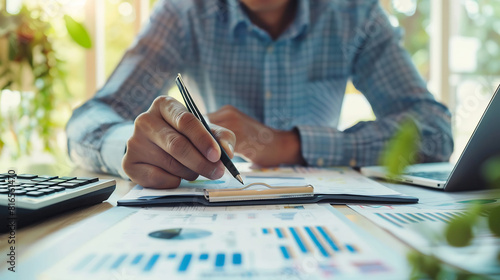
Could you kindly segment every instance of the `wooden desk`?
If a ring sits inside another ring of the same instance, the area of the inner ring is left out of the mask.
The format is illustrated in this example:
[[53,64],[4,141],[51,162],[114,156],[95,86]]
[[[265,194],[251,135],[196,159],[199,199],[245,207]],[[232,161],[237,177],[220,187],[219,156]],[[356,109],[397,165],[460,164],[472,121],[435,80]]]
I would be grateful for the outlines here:
[[[77,168],[65,166],[51,165],[36,165],[16,172],[55,175],[87,176],[96,176],[103,179],[112,179],[116,180],[116,189],[107,201],[99,204],[74,210],[54,217],[16,231],[16,252],[18,255],[17,261],[22,265],[22,261],[31,255],[34,251],[33,246],[43,242],[43,239],[58,231],[72,226],[80,221],[105,211],[117,205],[117,201],[132,189],[135,183],[115,177],[107,175],[94,173]],[[355,212],[345,205],[334,205],[334,207],[342,213],[349,219],[384,243],[388,246],[405,255],[409,251],[409,247],[398,239],[383,230],[364,217]],[[7,242],[8,234],[2,234],[0,237],[0,270],[2,271],[7,268],[6,259],[6,252],[10,246]]]

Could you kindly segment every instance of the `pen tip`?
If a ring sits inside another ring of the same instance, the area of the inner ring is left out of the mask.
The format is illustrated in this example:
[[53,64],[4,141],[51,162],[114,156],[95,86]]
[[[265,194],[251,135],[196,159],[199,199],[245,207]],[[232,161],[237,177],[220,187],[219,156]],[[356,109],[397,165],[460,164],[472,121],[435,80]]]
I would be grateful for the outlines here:
[[235,178],[242,184],[244,185],[243,181],[240,175],[237,175]]

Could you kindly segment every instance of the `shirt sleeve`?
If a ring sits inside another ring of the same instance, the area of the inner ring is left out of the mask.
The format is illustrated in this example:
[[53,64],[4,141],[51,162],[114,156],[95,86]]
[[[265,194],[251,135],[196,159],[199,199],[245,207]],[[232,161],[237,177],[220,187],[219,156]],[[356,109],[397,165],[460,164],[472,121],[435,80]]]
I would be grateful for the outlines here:
[[68,151],[71,159],[81,167],[94,171],[114,174],[126,177],[121,166],[121,161],[124,155],[127,141],[133,133],[133,121],[141,113],[147,110],[155,98],[163,93],[171,85],[176,73],[182,71],[186,61],[180,59],[187,56],[189,49],[187,29],[182,26],[180,12],[171,1],[159,1],[155,7],[149,22],[140,33],[104,86],[98,91],[94,97],[75,110],[66,127],[68,139]]
[[418,128],[421,140],[419,150],[417,154],[419,162],[433,162],[448,161],[453,149],[453,141],[451,127],[451,114],[445,106],[435,100],[433,96],[428,90],[424,81],[415,68],[408,54],[403,48],[400,43],[402,35],[399,29],[393,27],[382,9],[374,0],[366,16],[366,21],[361,24],[349,46],[345,48],[350,51],[349,55],[352,59],[352,65],[351,76],[354,86],[361,91],[370,103],[376,117],[376,121],[361,122],[343,131],[329,127],[297,126],[301,139],[302,154],[307,163],[314,166],[331,165],[340,165],[363,166],[380,164],[379,159],[388,142],[397,131],[402,122],[409,118],[415,122]]

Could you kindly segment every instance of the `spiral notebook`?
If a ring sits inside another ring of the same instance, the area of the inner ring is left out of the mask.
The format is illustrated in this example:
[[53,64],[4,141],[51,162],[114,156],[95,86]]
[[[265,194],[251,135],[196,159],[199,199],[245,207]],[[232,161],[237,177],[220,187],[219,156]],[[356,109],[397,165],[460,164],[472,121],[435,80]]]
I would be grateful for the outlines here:
[[253,168],[247,163],[236,163],[247,186],[240,188],[238,182],[228,174],[217,180],[211,180],[201,177],[194,181],[188,181],[182,180],[180,186],[175,189],[152,189],[144,188],[138,185],[120,200],[117,205],[128,206],[138,206],[173,205],[186,204],[216,206],[303,203],[353,203],[357,202],[370,203],[418,203],[418,198],[405,195],[388,188],[380,183],[366,177],[348,167],[334,168],[284,167],[267,169],[259,168]]

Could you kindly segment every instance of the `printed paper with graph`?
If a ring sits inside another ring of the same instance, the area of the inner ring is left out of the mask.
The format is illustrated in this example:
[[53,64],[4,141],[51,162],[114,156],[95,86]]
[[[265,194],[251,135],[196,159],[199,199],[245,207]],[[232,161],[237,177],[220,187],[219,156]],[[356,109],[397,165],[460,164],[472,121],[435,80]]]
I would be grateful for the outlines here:
[[419,204],[410,206],[370,205],[349,205],[350,208],[361,214],[379,226],[385,229],[412,247],[426,254],[433,254],[446,262],[476,273],[483,274],[500,274],[500,269],[496,260],[498,254],[497,249],[500,245],[500,239],[494,237],[489,230],[475,230],[474,233],[475,238],[469,246],[460,248],[453,247],[448,245],[444,238],[445,228],[451,220],[457,217],[465,215],[466,210],[448,209],[430,209],[427,207],[419,208]]
[[329,205],[277,205],[242,207],[187,207],[143,209],[128,217],[77,250],[43,274],[49,279],[93,279],[151,279],[166,276],[170,279],[238,279],[242,278],[281,279],[295,278],[300,279],[404,279],[407,274],[403,257],[381,246],[371,237],[360,230],[342,215]]

